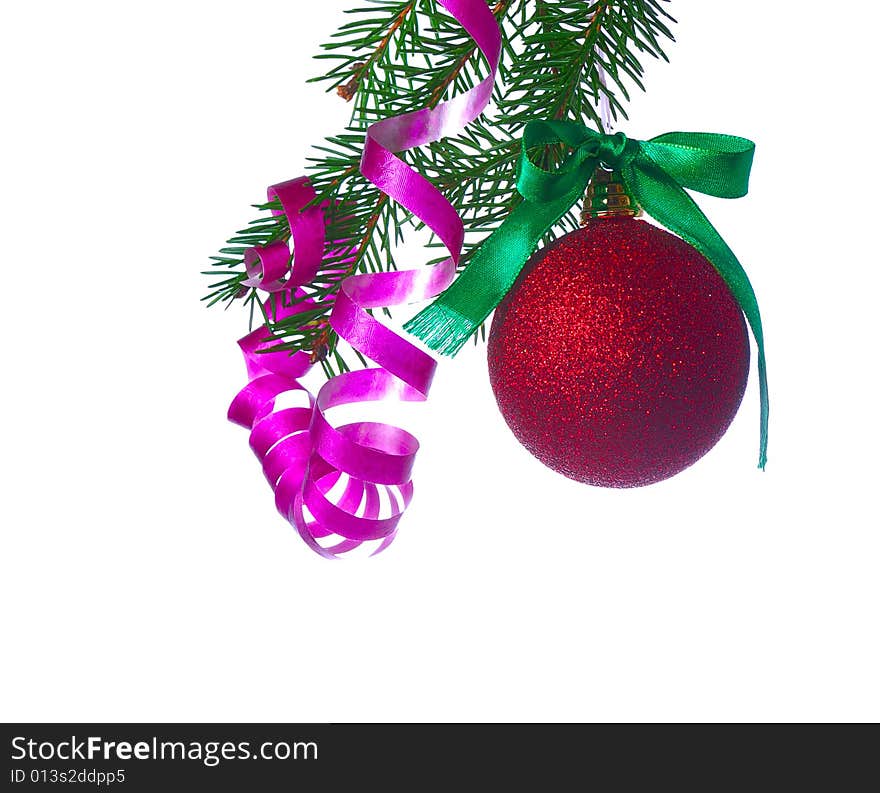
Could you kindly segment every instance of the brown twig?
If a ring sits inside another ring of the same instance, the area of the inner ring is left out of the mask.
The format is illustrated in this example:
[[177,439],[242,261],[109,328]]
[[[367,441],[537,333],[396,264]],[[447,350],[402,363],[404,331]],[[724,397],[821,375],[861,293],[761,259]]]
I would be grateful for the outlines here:
[[[595,40],[601,29],[602,16],[607,11],[611,4],[610,0],[603,2],[598,2],[597,6],[585,35],[583,50],[588,52],[593,49]],[[583,63],[580,69],[574,69],[566,90],[554,115],[555,120],[563,118],[576,85],[579,79],[583,67]]]
[[[477,48],[474,46],[465,52],[458,60],[453,68],[439,84],[435,88],[432,92],[428,104],[429,107],[434,107],[440,102],[449,86],[453,83],[469,60],[473,57]],[[499,0],[492,9],[492,14],[496,16],[503,16],[509,6],[513,0]]]
[[352,69],[354,73],[351,79],[345,84],[337,87],[337,94],[346,101],[350,101],[356,93],[365,72],[367,68],[375,63],[385,52],[394,34],[401,27],[407,16],[415,9],[415,2],[409,2],[397,15],[387,31],[367,61],[354,64]]
[[366,62],[358,62],[353,65],[351,69],[355,74],[347,83],[337,86],[336,90],[338,95],[346,101],[351,101],[357,90],[361,76],[361,70],[366,66]]

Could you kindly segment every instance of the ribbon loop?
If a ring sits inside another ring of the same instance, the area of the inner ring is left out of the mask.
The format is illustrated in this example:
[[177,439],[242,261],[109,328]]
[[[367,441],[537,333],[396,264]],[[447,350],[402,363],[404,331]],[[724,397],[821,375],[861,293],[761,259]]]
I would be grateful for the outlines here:
[[675,180],[681,187],[717,197],[737,198],[747,195],[749,178],[755,147],[752,141],[737,136],[696,132],[670,132],[639,143],[641,151]]

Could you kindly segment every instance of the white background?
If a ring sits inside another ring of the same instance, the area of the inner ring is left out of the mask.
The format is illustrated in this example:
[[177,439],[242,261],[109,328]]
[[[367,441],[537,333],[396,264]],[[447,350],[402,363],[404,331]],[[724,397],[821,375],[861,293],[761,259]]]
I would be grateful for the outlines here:
[[772,403],[770,464],[757,472],[758,404],[754,371],[740,414],[724,439],[701,462],[668,482],[632,492],[589,489],[547,471],[516,444],[494,406],[481,347],[442,365],[430,403],[405,412],[422,443],[416,474],[416,498],[391,549],[377,559],[330,563],[312,554],[278,515],[243,431],[225,421],[226,406],[245,378],[235,341],[247,328],[244,313],[204,310],[206,258],[248,218],[266,185],[301,174],[309,146],[342,127],[350,107],[304,79],[320,69],[310,58],[354,2],[153,2],[5,3],[0,18],[2,210],[5,286],[2,312],[2,636],[0,718],[7,720],[875,720],[880,717],[876,370],[878,258],[875,234],[875,58],[866,34],[880,22],[871,3],[850,4],[844,31],[824,2],[673,2],[678,43],[668,46],[672,64],[649,63],[648,94],[635,97],[626,131],[637,138],[677,129],[731,132],[757,140],[751,195],[741,200],[698,199],[751,274],[765,318]]

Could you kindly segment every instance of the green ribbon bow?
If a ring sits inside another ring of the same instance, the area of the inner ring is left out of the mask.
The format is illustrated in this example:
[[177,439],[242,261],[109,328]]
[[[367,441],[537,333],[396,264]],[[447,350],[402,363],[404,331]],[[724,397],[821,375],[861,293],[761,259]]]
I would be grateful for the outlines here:
[[[622,133],[604,134],[572,121],[538,121],[527,124],[523,135],[517,188],[524,199],[481,245],[462,274],[439,298],[405,324],[404,328],[441,354],[454,355],[492,312],[514,284],[522,268],[543,237],[583,195],[595,168],[600,165],[618,172],[630,194],[647,213],[698,250],[712,263],[732,292],[749,323],[757,345],[761,412],[759,467],[764,468],[766,461],[769,407],[762,325],[757,300],[745,271],[723,239],[683,188],[719,197],[736,198],[746,194],[755,145],[747,139],[724,134],[670,132],[645,141],[629,139]],[[564,143],[573,150],[558,171],[544,171],[529,159],[528,152],[536,147]]]

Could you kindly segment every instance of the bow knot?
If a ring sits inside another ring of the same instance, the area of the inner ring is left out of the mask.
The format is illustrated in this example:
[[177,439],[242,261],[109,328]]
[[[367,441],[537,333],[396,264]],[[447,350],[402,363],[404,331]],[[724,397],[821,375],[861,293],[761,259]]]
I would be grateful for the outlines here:
[[638,148],[635,142],[631,142],[623,132],[618,132],[612,135],[604,133],[589,139],[586,145],[590,147],[592,155],[598,160],[601,165],[610,170],[620,170],[629,164],[636,155]]

